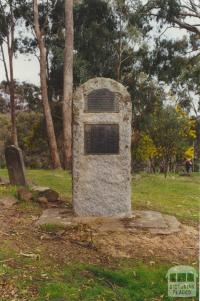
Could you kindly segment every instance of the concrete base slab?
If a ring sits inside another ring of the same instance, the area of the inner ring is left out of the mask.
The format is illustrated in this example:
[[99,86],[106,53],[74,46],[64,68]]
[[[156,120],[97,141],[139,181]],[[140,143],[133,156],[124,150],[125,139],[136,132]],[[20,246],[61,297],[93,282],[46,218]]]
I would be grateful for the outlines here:
[[181,231],[180,230],[181,223],[173,216],[163,214],[159,212],[153,211],[134,211],[131,218],[127,218],[105,217],[80,217],[74,216],[70,209],[62,209],[56,208],[54,209],[46,209],[36,223],[37,226],[52,224],[64,227],[74,227],[83,224],[99,232],[134,232],[139,230],[143,230],[148,231],[153,234],[170,234]]
[[134,211],[132,216],[133,220],[130,224],[134,227],[139,228],[156,228],[165,229],[167,228],[167,224],[163,216],[160,212],[152,211]]
[[52,209],[47,209],[43,211],[43,213],[39,219],[36,223],[36,225],[40,226],[42,225],[51,224],[63,226],[68,226],[73,224],[72,222],[74,217],[73,216],[69,210],[65,209],[51,208]]
[[180,230],[181,223],[176,219],[176,217],[168,215],[163,214],[163,217],[167,225],[167,228],[162,229],[160,228],[154,228],[150,229],[150,232],[154,234],[169,234],[179,232]]

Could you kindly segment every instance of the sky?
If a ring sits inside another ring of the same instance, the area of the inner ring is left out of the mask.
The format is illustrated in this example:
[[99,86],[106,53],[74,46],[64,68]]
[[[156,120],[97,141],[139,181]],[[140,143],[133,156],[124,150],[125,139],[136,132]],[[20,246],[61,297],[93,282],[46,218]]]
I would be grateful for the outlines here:
[[[37,58],[33,55],[28,55],[30,56],[19,54],[17,54],[17,56],[14,60],[14,77],[17,81],[22,82],[20,81],[25,81],[39,86],[39,63]],[[162,35],[162,38],[166,37],[169,38],[176,39],[180,39],[182,36],[187,34],[186,30],[182,29],[170,28]],[[5,79],[5,74],[3,64],[1,60],[0,61],[0,82]],[[155,23],[153,31],[153,35],[157,35],[158,34],[157,29],[156,23]],[[144,4],[147,0],[143,0]],[[21,27],[19,30],[22,31]],[[5,55],[6,53],[6,48],[5,50]]]
[[[35,84],[35,85],[39,85],[39,64],[38,60],[35,56],[31,55],[27,56],[28,55],[24,55],[18,54],[16,58],[14,60],[14,78],[18,81],[24,81]],[[3,80],[5,80],[5,73],[3,64],[0,60],[0,82]]]
[[14,60],[14,64],[15,76],[16,80],[23,81],[25,81],[39,85],[39,63],[38,59],[34,56],[32,55],[28,56],[22,55],[18,55],[18,58]]
[[[25,81],[26,82],[34,84],[37,86],[41,85],[40,84],[39,71],[39,62],[37,58],[33,55],[29,55],[17,54],[17,55],[14,59],[14,77],[16,81],[21,82]],[[162,35],[162,39],[163,38],[179,39],[185,35],[187,35],[187,31],[183,29],[171,28],[170,28]],[[1,60],[0,61],[0,82],[5,79],[5,73],[3,64]],[[199,99],[195,98],[194,98],[194,102],[196,107]],[[158,34],[156,26],[156,22],[155,24],[154,35]],[[5,54],[7,59],[6,50],[6,48],[5,50]],[[193,114],[193,110],[192,109],[191,114]]]
[[[16,58],[14,60],[14,76],[17,81],[24,81],[38,85],[39,85],[39,63],[37,58],[33,55],[28,55],[17,54]],[[185,34],[185,30],[171,29],[169,29],[164,35],[175,39],[180,38],[180,34],[183,35]],[[0,82],[5,79],[5,74],[3,64],[1,60],[0,62]],[[5,55],[6,53],[6,48],[5,50]]]

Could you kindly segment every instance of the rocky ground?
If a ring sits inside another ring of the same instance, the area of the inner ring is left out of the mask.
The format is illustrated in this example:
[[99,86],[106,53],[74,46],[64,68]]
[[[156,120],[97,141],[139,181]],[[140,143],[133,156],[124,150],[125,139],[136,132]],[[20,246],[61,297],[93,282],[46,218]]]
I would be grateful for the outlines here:
[[[27,203],[15,204],[14,201],[10,208],[1,205],[0,218],[0,238],[1,246],[5,246],[13,250],[18,254],[35,254],[40,257],[45,257],[47,253],[53,259],[64,263],[72,260],[87,262],[100,262],[106,258],[130,258],[152,262],[159,261],[178,263],[185,263],[192,264],[198,261],[198,228],[187,225],[178,225],[180,231],[174,231],[170,234],[154,234],[151,230],[156,228],[149,227],[144,223],[139,227],[135,227],[136,224],[141,224],[141,216],[139,221],[133,217],[132,221],[123,219],[94,219],[90,220],[78,219],[72,220],[68,212],[68,223],[65,225],[56,225],[51,218],[52,223],[43,221],[43,223],[39,223],[42,212],[46,212],[54,210],[71,212],[70,205],[64,209],[49,209],[44,211],[38,204]],[[161,228],[157,227],[157,230],[163,230],[162,225]]]

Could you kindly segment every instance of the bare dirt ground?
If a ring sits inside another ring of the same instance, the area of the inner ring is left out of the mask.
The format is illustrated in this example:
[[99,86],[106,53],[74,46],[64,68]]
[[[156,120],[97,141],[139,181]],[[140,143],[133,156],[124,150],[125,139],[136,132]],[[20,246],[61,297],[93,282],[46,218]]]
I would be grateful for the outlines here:
[[[0,300],[6,300],[26,301],[34,299],[38,296],[38,289],[33,282],[24,293],[20,286],[20,282],[31,280],[33,274],[35,281],[41,281],[45,280],[46,274],[40,272],[46,267],[54,270],[72,263],[99,264],[108,267],[116,267],[120,265],[121,259],[132,260],[136,263],[144,262],[150,265],[160,263],[198,265],[198,232],[197,228],[182,225],[179,233],[168,235],[159,235],[151,234],[146,231],[136,231],[132,233],[112,231],[102,232],[95,231],[85,225],[81,225],[78,227],[71,227],[67,229],[59,228],[50,228],[42,229],[35,226],[37,221],[42,212],[41,208],[22,208],[18,204],[9,209],[1,209],[0,214],[0,265],[5,267],[3,274],[0,268]],[[7,269],[11,269],[12,275],[7,274]],[[26,260],[33,259],[30,264],[26,264]]]
[[0,244],[2,249],[12,250],[17,254],[34,254],[42,259],[54,261],[60,264],[66,264],[72,262],[97,263],[104,263],[121,258],[126,258],[153,263],[158,262],[168,262],[176,264],[195,264],[198,260],[198,229],[192,226],[182,225],[179,233],[167,235],[158,235],[152,234],[147,231],[136,231],[132,233],[115,232],[111,231],[107,232],[101,232],[95,231],[84,225],[77,227],[66,229],[44,229],[42,230],[35,225],[36,221],[41,213],[41,209],[37,208],[35,210],[19,207],[16,205],[9,209],[1,209],[0,214]]

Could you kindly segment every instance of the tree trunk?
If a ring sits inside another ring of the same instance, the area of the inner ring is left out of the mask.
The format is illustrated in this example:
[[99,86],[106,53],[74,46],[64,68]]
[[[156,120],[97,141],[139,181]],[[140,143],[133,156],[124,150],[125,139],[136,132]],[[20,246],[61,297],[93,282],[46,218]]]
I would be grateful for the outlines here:
[[43,105],[44,114],[46,123],[47,133],[50,150],[52,162],[52,166],[54,169],[59,168],[61,168],[61,165],[58,150],[57,145],[54,128],[51,112],[49,103],[48,98],[47,82],[46,73],[46,51],[45,46],[43,40],[39,43],[40,45],[40,72],[41,90]]
[[197,159],[197,161],[200,161],[200,119],[197,118],[196,121],[196,143],[195,152],[195,156]]
[[8,71],[7,67],[4,52],[3,47],[1,44],[1,49],[3,61],[6,77],[7,82],[9,89],[10,98],[11,116],[11,140],[13,145],[18,146],[17,128],[16,123],[16,119],[15,100],[15,89],[14,84],[13,65],[13,55],[11,51],[11,49],[9,49],[9,45],[7,45],[8,49],[9,65],[10,80],[9,78]]
[[168,156],[166,157],[164,157],[164,174],[165,178],[166,178],[169,171],[169,160]]
[[116,77],[118,82],[122,81],[121,80],[121,69],[122,53],[122,17],[120,16],[119,32],[119,36],[118,51],[118,60],[117,64]]
[[64,165],[65,169],[71,169],[72,163],[72,106],[73,84],[73,48],[74,40],[73,17],[73,0],[65,0],[65,39],[64,62],[64,71],[63,94],[63,145]]
[[[16,146],[18,146],[17,128],[16,121],[16,113],[15,94],[15,90],[14,75],[13,66],[14,46],[14,34],[15,28],[14,21],[13,8],[11,4],[10,5],[10,11],[11,21],[10,32],[7,33],[7,44],[9,63],[9,76],[7,71],[6,72],[7,79],[10,76],[8,84],[9,84],[10,101],[11,115],[11,136],[12,144]],[[6,70],[8,69],[5,67]]]
[[13,145],[18,146],[17,130],[16,119],[16,113],[15,96],[15,89],[14,85],[15,85],[14,81],[13,68],[13,54],[11,48],[9,51],[9,68],[10,74],[9,89],[10,95],[11,113],[11,137]]
[[9,83],[9,78],[7,66],[5,57],[4,52],[3,46],[2,43],[0,47],[1,47],[2,58],[5,72],[7,83],[8,85]]
[[38,43],[40,54],[40,76],[41,90],[43,106],[44,115],[46,123],[46,125],[48,140],[50,151],[52,163],[52,167],[55,169],[57,168],[61,168],[61,165],[58,150],[57,145],[54,128],[48,97],[47,76],[46,74],[47,70],[46,54],[46,50],[44,42],[43,35],[42,31],[40,29],[39,22],[39,18],[38,5],[37,0],[33,0],[34,8],[34,28]]

